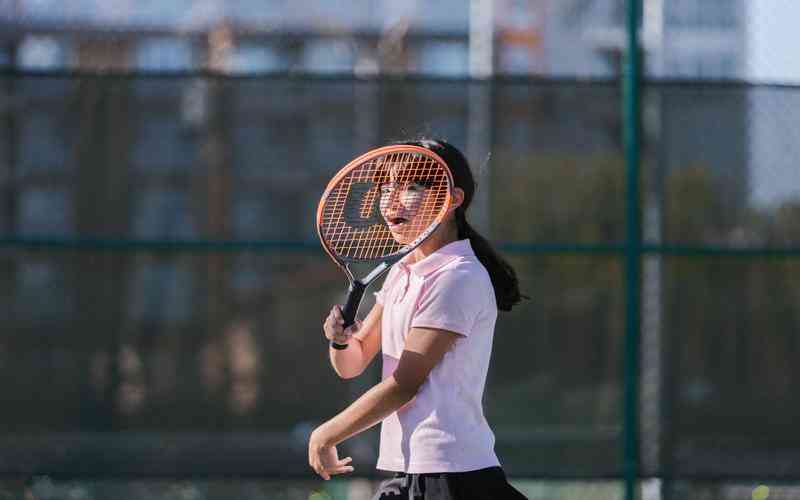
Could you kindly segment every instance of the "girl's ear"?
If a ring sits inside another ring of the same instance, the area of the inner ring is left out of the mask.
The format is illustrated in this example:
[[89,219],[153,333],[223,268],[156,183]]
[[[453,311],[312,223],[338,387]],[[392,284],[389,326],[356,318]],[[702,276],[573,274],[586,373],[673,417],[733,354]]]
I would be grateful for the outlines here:
[[465,194],[463,189],[458,187],[454,187],[452,191],[451,200],[451,205],[449,209],[454,210],[460,206],[461,206],[464,200]]

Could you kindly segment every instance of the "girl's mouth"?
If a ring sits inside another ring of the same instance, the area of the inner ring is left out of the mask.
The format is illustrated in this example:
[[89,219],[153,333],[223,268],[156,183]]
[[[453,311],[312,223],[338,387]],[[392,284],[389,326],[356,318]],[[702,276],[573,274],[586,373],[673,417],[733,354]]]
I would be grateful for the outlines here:
[[387,221],[390,228],[390,229],[399,227],[401,225],[407,222],[408,222],[408,220],[402,217],[391,217],[387,219]]

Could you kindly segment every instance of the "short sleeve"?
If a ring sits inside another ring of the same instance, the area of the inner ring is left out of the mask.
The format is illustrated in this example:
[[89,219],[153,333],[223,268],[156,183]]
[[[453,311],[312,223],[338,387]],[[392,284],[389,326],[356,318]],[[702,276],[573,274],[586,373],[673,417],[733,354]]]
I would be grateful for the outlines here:
[[431,277],[419,299],[415,313],[411,323],[411,328],[418,327],[433,328],[447,330],[467,337],[472,332],[479,317],[485,311],[488,298],[492,296],[491,283],[488,278],[481,273],[471,272],[467,269],[456,269]]

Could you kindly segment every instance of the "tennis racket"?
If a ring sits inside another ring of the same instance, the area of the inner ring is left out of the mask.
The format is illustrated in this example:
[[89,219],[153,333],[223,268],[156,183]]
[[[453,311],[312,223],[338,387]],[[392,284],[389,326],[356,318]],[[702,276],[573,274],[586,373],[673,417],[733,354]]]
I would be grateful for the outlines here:
[[[423,147],[408,145],[391,145],[372,150],[354,159],[338,172],[330,182],[322,195],[317,212],[317,229],[322,245],[326,252],[343,271],[349,282],[346,302],[342,309],[345,328],[353,324],[366,289],[395,263],[418,246],[435,231],[444,218],[451,204],[452,175],[447,165],[438,155]],[[353,271],[361,263],[372,269],[359,279],[355,277]],[[348,345],[332,343],[333,348],[345,349]]]

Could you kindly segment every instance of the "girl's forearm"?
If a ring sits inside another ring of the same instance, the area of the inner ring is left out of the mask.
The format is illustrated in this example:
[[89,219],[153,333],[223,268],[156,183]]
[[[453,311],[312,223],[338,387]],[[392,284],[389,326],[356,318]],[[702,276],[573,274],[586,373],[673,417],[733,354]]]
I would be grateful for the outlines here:
[[338,375],[343,378],[352,378],[360,374],[363,370],[362,366],[363,362],[363,357],[361,341],[351,336],[347,349],[340,350],[334,349],[333,347],[329,348],[329,353],[331,364]]
[[378,423],[413,399],[416,391],[402,387],[392,375],[373,387],[339,414],[321,426],[317,431],[323,433],[322,438],[326,445],[332,446],[366,430]]

